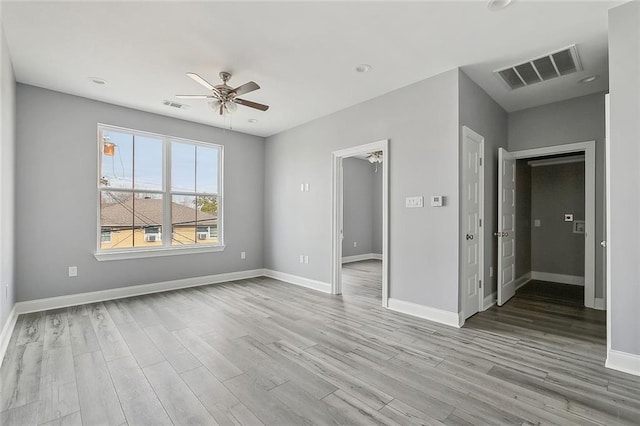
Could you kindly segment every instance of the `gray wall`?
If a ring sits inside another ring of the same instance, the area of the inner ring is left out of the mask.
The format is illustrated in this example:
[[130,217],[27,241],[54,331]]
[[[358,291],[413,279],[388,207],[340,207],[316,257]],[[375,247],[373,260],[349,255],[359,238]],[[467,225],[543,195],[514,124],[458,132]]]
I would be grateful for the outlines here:
[[[389,157],[385,163],[390,175],[390,246],[389,283],[390,297],[458,313],[458,188],[459,136],[458,105],[458,70],[453,70],[384,95],[268,138],[266,143],[265,210],[265,267],[272,269],[329,283],[331,270],[331,152],[384,139],[390,139]],[[443,195],[447,197],[447,207],[405,209],[405,196]],[[300,182],[310,182],[311,192],[299,192]],[[309,264],[300,264],[297,257],[301,254],[309,255]]]
[[497,271],[497,241],[493,234],[497,229],[497,153],[499,147],[507,148],[507,113],[476,84],[461,71],[459,71],[459,108],[460,126],[466,126],[485,138],[484,185],[485,189],[484,198],[484,254],[484,273],[483,282],[491,285],[484,285],[484,295],[487,296],[496,291],[497,274],[490,275],[490,268]]
[[15,215],[15,147],[16,143],[15,132],[15,80],[12,66],[3,31],[0,27],[0,329],[1,331],[15,302],[15,277],[14,273],[15,245],[14,219]]
[[[239,133],[108,104],[25,85],[19,84],[17,88],[17,188],[16,205],[19,212],[16,222],[17,247],[16,264],[17,297],[20,301],[244,270],[263,268],[263,213],[264,139]],[[93,255],[96,249],[97,203],[97,157],[96,123],[111,124],[128,128],[216,143],[224,145],[224,224],[226,249],[222,252],[128,260],[98,262]],[[73,265],[78,266],[78,277],[69,279],[67,267]],[[247,260],[240,260],[240,251],[247,251]]]
[[609,250],[611,270],[610,296],[611,332],[611,345],[612,349],[640,356],[640,271],[638,259],[640,259],[640,170],[640,101],[640,5],[637,1],[624,4],[609,11],[609,67],[610,89],[610,220]]
[[[343,247],[343,257],[374,253],[374,247],[381,247],[381,241],[374,241],[375,237],[380,238],[381,234],[380,230],[376,233],[376,228],[381,228],[382,222],[375,219],[381,219],[381,194],[376,197],[375,190],[382,191],[376,183],[382,181],[377,177],[383,173],[379,164],[377,173],[374,172],[375,166],[365,160],[354,158],[346,158],[343,162],[343,228],[344,232]],[[352,246],[355,241],[358,247]]]
[[564,213],[572,213],[575,220],[585,220],[585,207],[585,166],[584,162],[531,167],[531,221],[540,220],[541,227],[531,227],[531,271],[577,276],[584,276],[585,266],[584,262],[585,244],[584,234],[573,233],[573,222],[564,222]]
[[516,242],[516,256],[515,261],[516,279],[532,271],[531,266],[531,235],[532,231],[531,208],[531,168],[527,163],[528,160],[516,160],[516,233],[517,237]]
[[604,264],[603,250],[599,243],[604,239],[605,231],[605,224],[601,207],[604,202],[605,121],[604,106],[604,93],[599,93],[515,112],[509,114],[508,129],[508,151],[514,151],[595,140],[596,144],[596,191],[595,228],[596,232],[595,241],[596,248],[595,265],[595,287],[596,297],[600,298],[604,297]]

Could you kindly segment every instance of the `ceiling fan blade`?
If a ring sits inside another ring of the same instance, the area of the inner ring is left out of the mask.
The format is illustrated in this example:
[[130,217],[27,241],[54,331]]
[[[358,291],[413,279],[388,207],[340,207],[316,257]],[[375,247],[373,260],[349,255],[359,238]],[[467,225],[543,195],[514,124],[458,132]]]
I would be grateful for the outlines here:
[[263,111],[269,110],[269,106],[267,105],[262,104],[242,99],[236,98],[233,101],[238,104],[256,109]]
[[237,96],[239,96],[256,90],[260,89],[260,86],[256,83],[252,81],[249,82],[238,87],[232,90],[236,95]]
[[209,90],[213,91],[218,94],[218,90],[215,87],[200,76],[198,74],[190,72],[186,74],[195,81],[203,86]]
[[174,95],[178,98],[183,99],[217,99],[217,96],[209,95]]

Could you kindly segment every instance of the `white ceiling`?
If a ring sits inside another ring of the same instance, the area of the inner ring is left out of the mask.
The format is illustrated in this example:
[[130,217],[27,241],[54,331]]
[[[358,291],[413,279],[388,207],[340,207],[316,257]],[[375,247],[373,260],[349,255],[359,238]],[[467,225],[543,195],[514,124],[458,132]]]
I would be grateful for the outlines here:
[[[162,105],[163,99],[178,101],[174,94],[203,94],[207,92],[184,74],[195,71],[216,85],[220,70],[233,72],[232,87],[254,79],[263,88],[242,97],[272,106],[266,113],[240,106],[230,122],[235,130],[266,137],[459,66],[507,111],[512,111],[607,90],[607,10],[621,2],[574,1],[566,2],[515,1],[508,9],[490,12],[485,1],[408,2],[277,2],[94,2],[11,2],[2,0],[2,21],[18,82],[189,120],[224,127],[230,126],[203,101],[179,101],[191,107],[183,111]],[[492,71],[576,43],[585,71],[510,92]],[[356,73],[353,68],[361,62],[374,66],[370,73]],[[591,84],[577,84],[578,80],[594,73],[601,77]],[[88,77],[99,77],[109,82],[104,86],[95,85]],[[248,123],[249,117],[260,120],[254,124]]]

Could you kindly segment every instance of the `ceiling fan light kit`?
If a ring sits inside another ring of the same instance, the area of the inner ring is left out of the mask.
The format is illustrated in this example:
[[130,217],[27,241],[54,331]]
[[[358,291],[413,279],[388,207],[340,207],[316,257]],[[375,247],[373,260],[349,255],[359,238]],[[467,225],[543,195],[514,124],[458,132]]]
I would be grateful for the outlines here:
[[231,114],[237,110],[237,105],[241,105],[263,111],[268,110],[269,106],[236,97],[259,89],[261,87],[255,82],[251,81],[235,88],[233,88],[227,84],[231,77],[231,73],[223,71],[219,74],[222,84],[214,86],[196,73],[187,73],[188,76],[198,83],[213,93],[206,95],[175,95],[179,98],[184,99],[198,99],[211,100],[210,106],[221,115],[226,115]]
[[382,163],[383,159],[383,152],[381,151],[376,151],[367,154],[367,158],[370,163]]

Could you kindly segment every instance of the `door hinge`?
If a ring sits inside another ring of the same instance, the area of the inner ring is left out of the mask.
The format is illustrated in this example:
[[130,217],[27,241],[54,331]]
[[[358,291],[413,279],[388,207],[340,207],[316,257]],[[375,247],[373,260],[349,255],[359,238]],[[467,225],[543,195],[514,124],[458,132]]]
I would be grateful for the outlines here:
[[482,219],[479,219],[479,227],[482,227]]
[[479,161],[480,166],[482,166],[482,156],[481,158],[480,156]]
[[479,288],[482,288],[482,282],[483,281],[479,280]]

